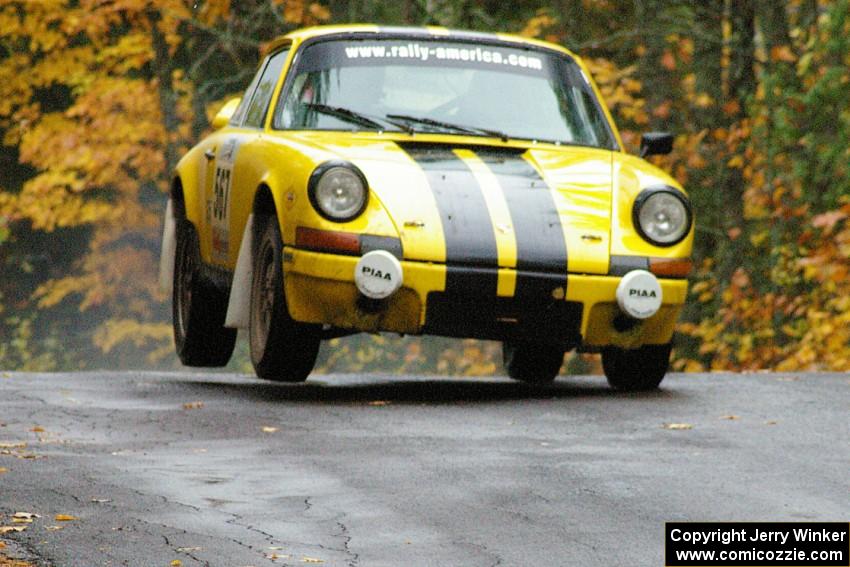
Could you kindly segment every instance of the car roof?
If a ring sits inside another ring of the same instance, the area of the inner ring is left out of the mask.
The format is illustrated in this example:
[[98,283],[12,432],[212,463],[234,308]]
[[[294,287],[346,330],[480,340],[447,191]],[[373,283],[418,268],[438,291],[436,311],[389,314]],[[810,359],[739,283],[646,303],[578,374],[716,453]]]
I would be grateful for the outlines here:
[[335,25],[317,26],[299,29],[277,38],[268,44],[266,51],[274,50],[278,45],[294,41],[299,43],[311,39],[319,37],[355,35],[361,36],[373,34],[377,37],[384,36],[404,36],[432,38],[442,38],[466,41],[495,41],[515,44],[519,47],[533,47],[557,51],[576,58],[574,53],[558,44],[512,34],[458,30],[435,26],[417,27],[391,26],[382,26],[370,24],[349,24],[347,25]]

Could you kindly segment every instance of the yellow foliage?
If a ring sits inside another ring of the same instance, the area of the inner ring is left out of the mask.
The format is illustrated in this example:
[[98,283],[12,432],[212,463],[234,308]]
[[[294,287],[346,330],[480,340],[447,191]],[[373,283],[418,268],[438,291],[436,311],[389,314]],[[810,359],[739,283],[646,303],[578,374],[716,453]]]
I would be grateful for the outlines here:
[[225,20],[230,17],[231,9],[231,0],[207,0],[200,3],[194,3],[195,17],[200,21],[207,25],[211,25],[218,21]]
[[126,342],[133,344],[137,348],[149,347],[149,343],[164,343],[171,349],[172,329],[171,324],[161,323],[144,323],[131,319],[108,320],[95,334],[94,339],[95,345],[105,353]]
[[645,102],[641,96],[642,84],[635,77],[637,70],[637,66],[632,66],[621,68],[608,59],[598,58],[587,58],[585,60],[596,82],[607,105],[622,126],[634,125],[643,126],[649,123],[649,116],[645,109]]
[[[16,148],[21,163],[36,171],[10,193],[0,191],[0,240],[5,239],[8,224],[20,221],[38,232],[85,226],[91,236],[86,253],[74,264],[74,272],[39,285],[33,298],[44,311],[67,302],[106,321],[94,337],[102,352],[120,351],[122,342],[149,350],[156,359],[171,350],[169,326],[158,323],[154,309],[164,298],[154,282],[161,213],[151,202],[168,186],[167,157],[190,145],[198,125],[195,76],[190,68],[157,69],[154,38],[165,38],[168,56],[174,58],[205,43],[186,43],[187,30],[223,38],[212,53],[226,52],[237,41],[241,5],[230,0],[109,0],[0,0],[0,131],[3,143]],[[768,155],[761,139],[780,110],[795,115],[807,110],[805,96],[790,97],[782,84],[767,83],[759,75],[753,101],[729,91],[735,30],[727,18],[721,24],[721,89],[707,88],[694,43],[687,30],[669,34],[653,62],[672,85],[642,85],[638,66],[595,56],[585,60],[621,128],[626,147],[635,150],[641,132],[660,124],[679,125],[673,155],[653,159],[687,185],[696,200],[717,193],[719,205],[732,185],[744,183],[742,226],[701,227],[700,234],[742,253],[741,262],[770,264],[761,268],[725,266],[728,282],[718,276],[719,265],[703,262],[691,291],[691,303],[710,317],[681,324],[680,332],[694,341],[695,357],[676,360],[676,368],[689,371],[770,367],[792,369],[850,368],[850,230],[846,227],[850,209],[840,208],[814,215],[800,198],[807,188],[794,170],[795,151],[829,154],[829,143],[806,136],[787,144],[787,150]],[[335,341],[325,367],[347,360],[350,371],[383,361],[405,372],[427,367],[468,376],[499,371],[499,346],[467,340],[457,348],[436,349],[412,339],[395,351],[379,335],[356,342]],[[831,40],[829,1],[820,0],[817,22],[801,22],[799,1],[790,12],[788,44],[758,48],[759,73],[772,64],[800,83],[800,91],[808,97],[829,65],[833,65],[835,84],[847,86],[850,74],[833,60],[850,64],[850,54],[814,48]],[[262,8],[274,10],[281,27],[319,24],[331,18],[325,4],[308,0],[272,0]],[[525,22],[514,22],[522,35],[571,43],[561,12],[550,7],[538,10]],[[49,368],[57,361],[34,354],[32,320],[18,320],[11,340],[0,342],[0,359],[12,351],[17,359],[30,358],[30,368]],[[621,4],[605,0],[581,0],[585,11],[613,15]],[[650,88],[664,96],[648,108],[643,96]],[[166,127],[163,97],[171,96],[171,124]],[[628,54],[647,56],[647,47],[633,44]],[[593,54],[610,52],[606,46],[588,42]],[[44,103],[55,88],[62,105]],[[846,120],[846,109],[838,108],[835,120]],[[706,129],[706,117],[716,117],[719,123]],[[208,121],[220,103],[207,107]]]
[[320,24],[330,18],[330,13],[328,9],[318,2],[307,2],[304,0],[272,0],[274,4],[283,7],[283,18],[288,23],[296,25],[303,25],[307,26]]
[[552,16],[549,10],[544,8],[537,11],[536,15],[528,20],[525,27],[518,34],[525,37],[538,38],[543,37],[545,30],[552,27],[558,23],[556,18]]

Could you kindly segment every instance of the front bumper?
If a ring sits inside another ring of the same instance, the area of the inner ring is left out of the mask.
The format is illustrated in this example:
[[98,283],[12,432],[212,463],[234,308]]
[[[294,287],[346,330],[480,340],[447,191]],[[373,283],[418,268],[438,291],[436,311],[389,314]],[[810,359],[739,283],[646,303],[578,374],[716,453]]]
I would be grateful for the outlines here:
[[[384,331],[411,334],[430,334],[500,340],[522,337],[561,344],[566,348],[581,346],[590,350],[609,345],[632,348],[647,344],[664,344],[670,342],[676,322],[687,295],[687,281],[679,279],[660,279],[664,302],[661,309],[650,318],[623,325],[622,316],[616,301],[616,290],[621,278],[617,276],[568,274],[565,292],[562,277],[549,274],[531,274],[540,280],[542,290],[551,290],[537,298],[518,300],[511,296],[482,297],[473,291],[445,293],[446,265],[403,260],[404,284],[395,294],[379,302],[366,300],[358,291],[354,282],[354,269],[359,257],[306,251],[286,246],[284,253],[285,290],[290,314],[297,321],[330,325],[336,328],[370,332]],[[515,270],[499,269],[499,292],[511,286],[502,286],[502,281],[517,277]],[[480,268],[468,268],[473,276]]]

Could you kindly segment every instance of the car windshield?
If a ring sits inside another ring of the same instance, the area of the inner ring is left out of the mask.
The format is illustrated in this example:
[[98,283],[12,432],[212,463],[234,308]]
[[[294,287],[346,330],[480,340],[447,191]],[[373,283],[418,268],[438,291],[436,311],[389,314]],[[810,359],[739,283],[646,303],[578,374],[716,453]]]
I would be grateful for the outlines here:
[[614,149],[616,144],[608,123],[586,78],[575,61],[566,55],[544,50],[507,47],[502,44],[469,43],[418,38],[414,40],[384,39],[321,41],[305,47],[297,57],[275,112],[274,127],[280,129],[313,130],[394,130],[522,139]]

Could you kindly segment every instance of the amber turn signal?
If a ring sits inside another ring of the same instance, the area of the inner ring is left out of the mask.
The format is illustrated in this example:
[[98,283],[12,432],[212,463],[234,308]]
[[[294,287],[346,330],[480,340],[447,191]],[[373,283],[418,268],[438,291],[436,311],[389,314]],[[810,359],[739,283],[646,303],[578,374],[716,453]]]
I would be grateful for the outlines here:
[[321,230],[300,226],[296,228],[296,247],[308,250],[333,252],[352,255],[356,255],[360,253],[360,239],[358,234],[343,232]]
[[689,276],[693,267],[693,261],[689,258],[682,259],[660,258],[650,258],[649,261],[650,272],[660,277],[685,278]]

